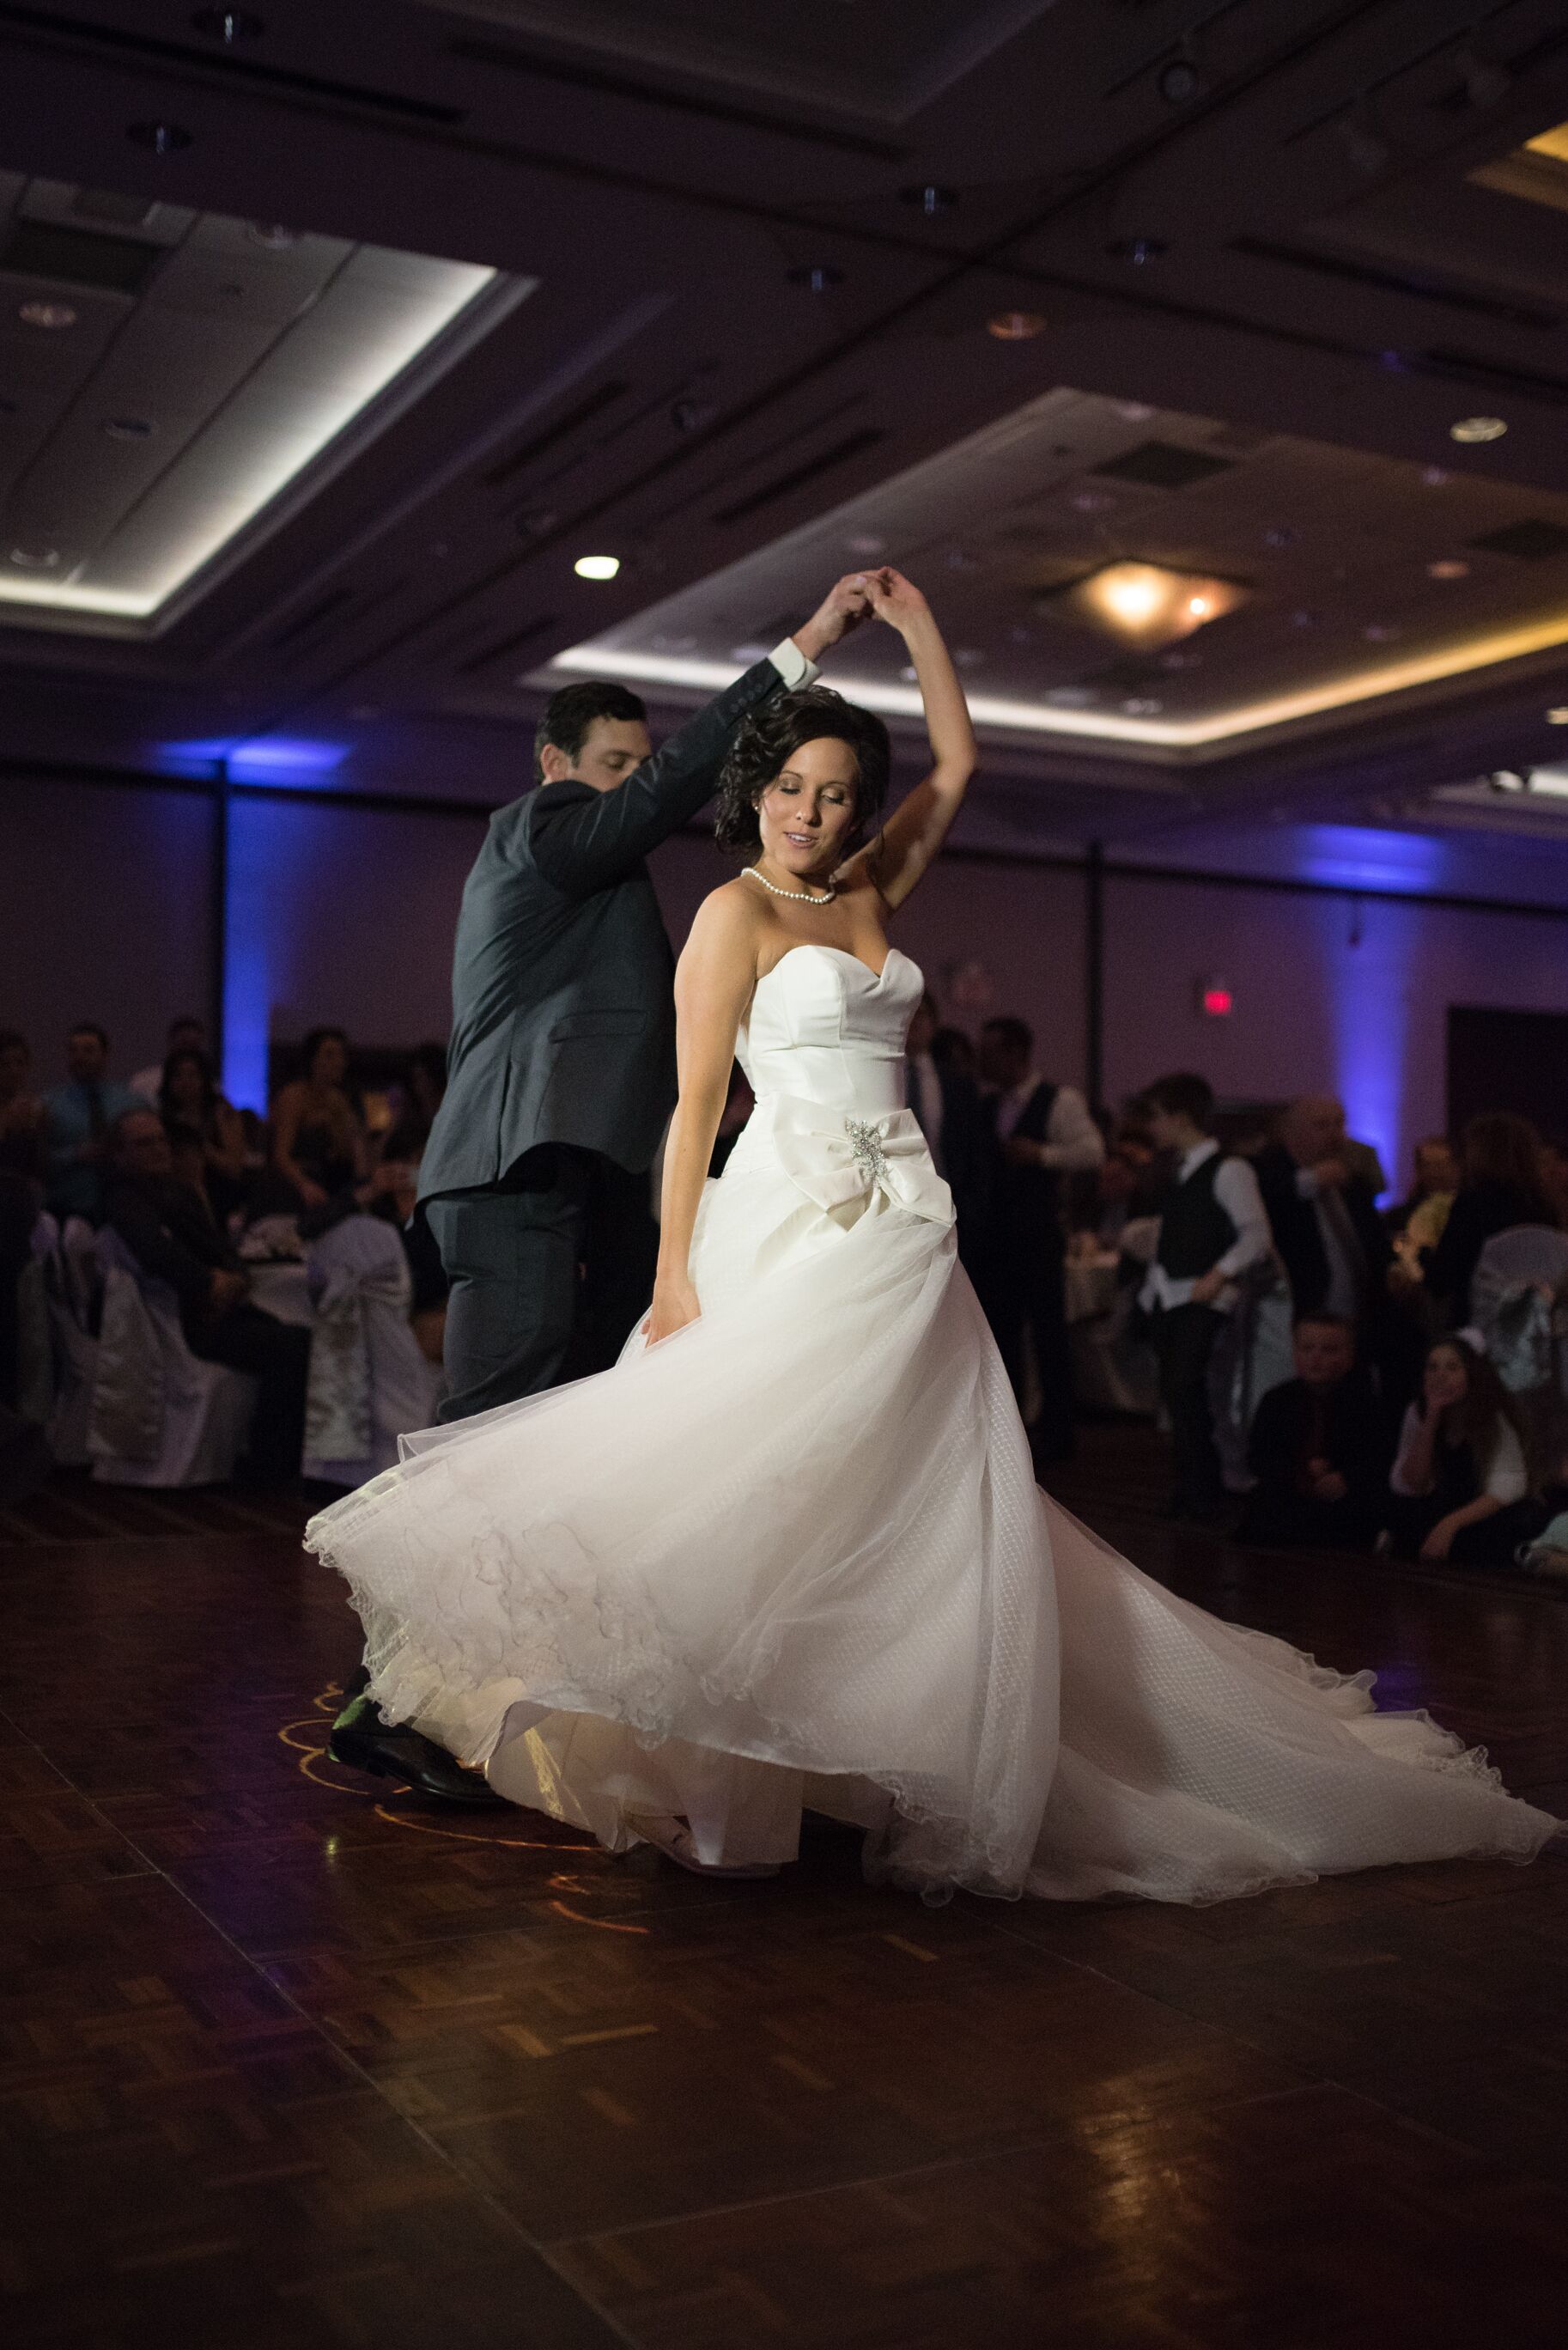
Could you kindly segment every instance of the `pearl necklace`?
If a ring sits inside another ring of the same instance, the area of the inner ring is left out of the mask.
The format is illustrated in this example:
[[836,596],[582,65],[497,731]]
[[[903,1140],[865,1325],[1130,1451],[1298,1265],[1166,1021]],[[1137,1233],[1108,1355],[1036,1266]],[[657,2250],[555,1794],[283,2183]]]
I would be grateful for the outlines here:
[[830,882],[820,896],[810,890],[794,890],[783,888],[769,881],[756,868],[743,868],[742,871],[776,896],[803,902],[818,903],[828,902],[836,894],[835,886]]

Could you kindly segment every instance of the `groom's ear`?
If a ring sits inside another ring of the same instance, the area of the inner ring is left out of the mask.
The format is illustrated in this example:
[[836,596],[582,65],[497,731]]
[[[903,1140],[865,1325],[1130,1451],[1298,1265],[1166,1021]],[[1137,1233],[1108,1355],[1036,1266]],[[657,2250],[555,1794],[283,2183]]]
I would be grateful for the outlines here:
[[541,748],[539,754],[539,768],[541,780],[545,783],[552,783],[566,779],[573,772],[573,762],[571,757],[556,744],[546,743]]

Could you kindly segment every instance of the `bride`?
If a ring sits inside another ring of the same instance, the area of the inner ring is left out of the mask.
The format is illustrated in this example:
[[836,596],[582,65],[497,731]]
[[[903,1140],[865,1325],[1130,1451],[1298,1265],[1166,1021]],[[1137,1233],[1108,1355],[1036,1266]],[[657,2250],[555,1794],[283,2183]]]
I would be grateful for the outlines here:
[[[307,1544],[346,1576],[367,1632],[371,1695],[390,1721],[410,1721],[486,1773],[500,1794],[588,1831],[615,1852],[646,1839],[692,1868],[764,1875],[794,1857],[805,1806],[863,1828],[867,1871],[941,1899],[950,1891],[1209,1901],[1365,1866],[1487,1853],[1531,1858],[1556,1826],[1423,1713],[1377,1713],[1367,1671],[1345,1678],[1272,1638],[1218,1620],[1150,1580],[1038,1491],[1007,1378],[955,1250],[952,1204],[904,1097],[903,1045],[923,978],[883,928],[926,873],[961,803],[976,754],[961,688],[923,597],[894,570],[867,575],[871,608],[906,639],[928,713],[933,768],[884,825],[888,744],[881,722],[818,687],[776,697],[745,722],[722,778],[719,835],[752,860],[701,907],[676,976],[680,1093],[666,1154],[660,1257],[651,1310],[612,1371],[404,1441],[401,1463],[312,1520]],[[705,1174],[737,1053],[757,1103],[718,1183]]]

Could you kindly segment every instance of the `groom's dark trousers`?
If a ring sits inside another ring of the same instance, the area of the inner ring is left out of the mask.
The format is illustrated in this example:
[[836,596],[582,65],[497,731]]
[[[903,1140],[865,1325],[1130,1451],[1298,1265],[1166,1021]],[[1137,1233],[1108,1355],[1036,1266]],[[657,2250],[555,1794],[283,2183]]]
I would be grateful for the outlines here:
[[444,1350],[449,1389],[440,1418],[455,1421],[608,1365],[649,1304],[657,1247],[647,1174],[676,1097],[672,954],[645,860],[650,849],[695,816],[711,794],[730,740],[742,717],[772,694],[815,675],[790,640],[752,667],[609,794],[571,779],[543,785],[497,812],[465,886],[455,942],[449,1085],[421,1166],[421,1201],[452,1284]]

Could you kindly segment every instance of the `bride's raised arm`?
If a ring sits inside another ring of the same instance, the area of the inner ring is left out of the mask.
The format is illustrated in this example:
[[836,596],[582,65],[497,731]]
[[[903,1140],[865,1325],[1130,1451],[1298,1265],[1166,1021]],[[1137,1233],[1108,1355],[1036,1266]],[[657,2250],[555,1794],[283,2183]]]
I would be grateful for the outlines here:
[[890,910],[902,903],[929,866],[960,808],[977,760],[977,749],[964,693],[948,650],[923,595],[901,573],[886,568],[865,575],[867,589],[876,617],[895,629],[905,639],[922,696],[934,764],[925,779],[904,798],[877,835],[835,877],[841,889],[873,883]]
[[661,1199],[660,1241],[652,1305],[646,1326],[650,1345],[697,1319],[701,1307],[690,1275],[689,1260],[696,1217],[729,1087],[738,1031],[756,980],[756,925],[749,909],[734,896],[738,882],[713,893],[700,907],[677,967],[675,984],[679,1098],[666,1143]]

